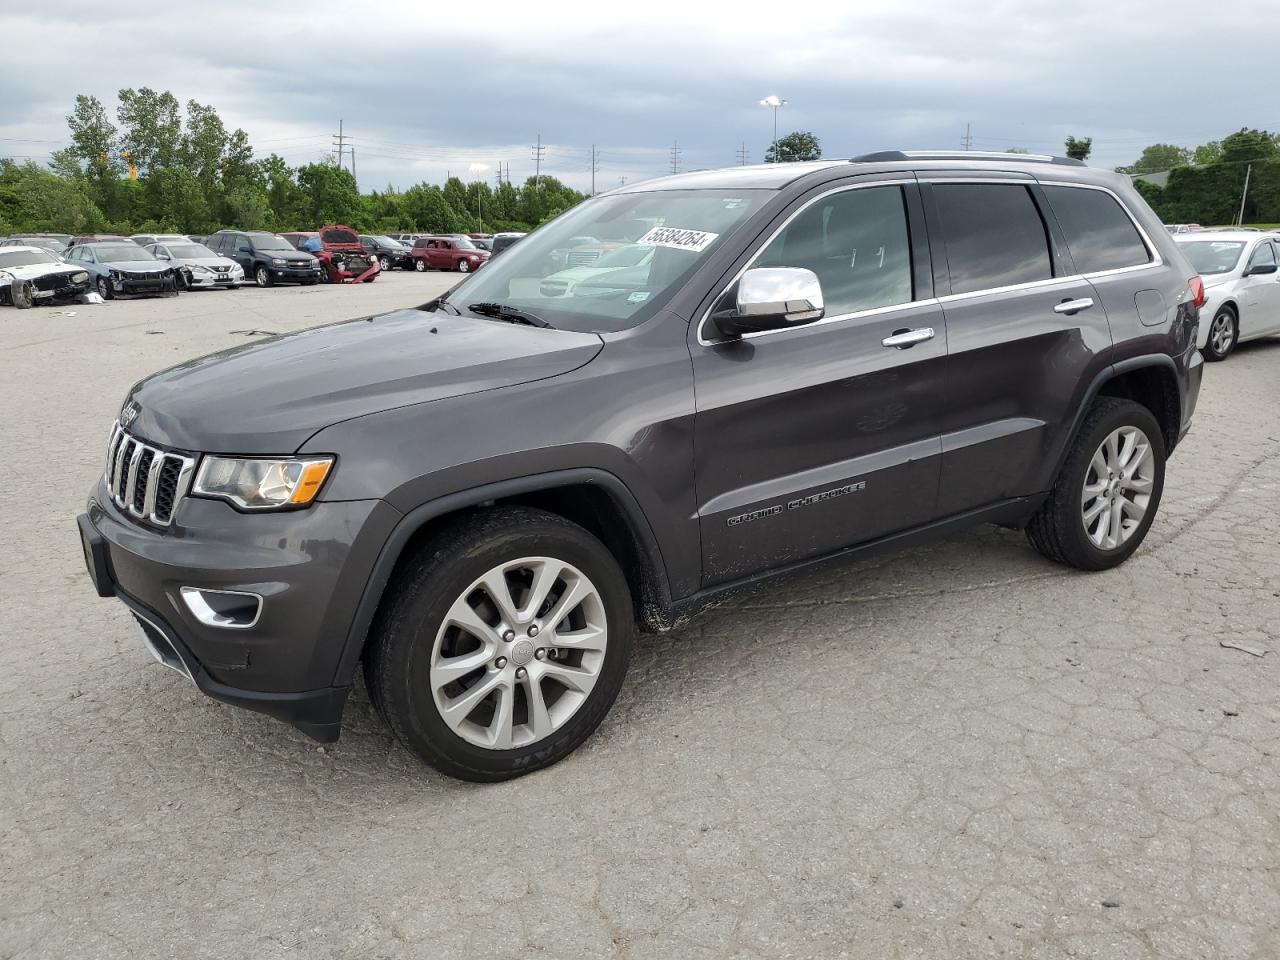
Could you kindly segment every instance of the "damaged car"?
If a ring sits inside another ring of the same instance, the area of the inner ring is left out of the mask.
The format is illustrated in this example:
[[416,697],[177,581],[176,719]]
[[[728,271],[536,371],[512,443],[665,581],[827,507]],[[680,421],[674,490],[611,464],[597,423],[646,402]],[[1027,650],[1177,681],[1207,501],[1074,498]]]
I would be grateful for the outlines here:
[[378,258],[363,247],[359,235],[349,226],[338,224],[326,224],[317,231],[283,233],[279,234],[298,250],[312,254],[320,263],[322,282],[335,283],[373,282],[382,270]]
[[145,248],[159,260],[168,263],[178,271],[179,280],[184,290],[203,288],[221,288],[238,289],[245,280],[244,270],[239,264],[229,258],[216,254],[203,244],[184,241],[169,241],[152,243]]
[[86,271],[97,293],[105,299],[123,296],[152,295],[178,295],[181,283],[177,269],[158,259],[150,252],[128,239],[122,241],[76,244],[66,252],[64,259]]
[[90,290],[90,280],[87,271],[79,267],[65,263],[43,247],[31,246],[7,246],[0,249],[0,304],[11,305],[21,309],[41,303],[61,303],[78,300]]

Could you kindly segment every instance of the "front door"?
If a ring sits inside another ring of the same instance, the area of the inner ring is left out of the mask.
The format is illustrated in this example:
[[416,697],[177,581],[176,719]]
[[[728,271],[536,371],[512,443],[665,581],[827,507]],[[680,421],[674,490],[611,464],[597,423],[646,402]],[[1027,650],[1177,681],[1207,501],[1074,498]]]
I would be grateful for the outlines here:
[[[1280,331],[1280,271],[1274,269],[1269,273],[1251,273],[1243,278],[1241,285],[1242,310],[1239,324],[1241,337],[1251,337]],[[1246,272],[1259,268],[1275,268],[1277,264],[1277,255],[1272,241],[1262,240],[1253,250],[1247,264]]]
[[[915,183],[893,182],[843,188],[805,201],[782,229],[766,241],[749,266],[808,268],[818,276],[824,290],[825,318],[810,325],[725,340],[707,318],[691,326],[697,409],[695,427],[696,488],[703,548],[704,587],[820,555],[925,523],[934,517],[940,456],[939,422],[947,342],[941,310],[933,296],[922,243],[913,254],[911,238],[925,235]],[[896,347],[890,338],[910,332],[913,345]]]

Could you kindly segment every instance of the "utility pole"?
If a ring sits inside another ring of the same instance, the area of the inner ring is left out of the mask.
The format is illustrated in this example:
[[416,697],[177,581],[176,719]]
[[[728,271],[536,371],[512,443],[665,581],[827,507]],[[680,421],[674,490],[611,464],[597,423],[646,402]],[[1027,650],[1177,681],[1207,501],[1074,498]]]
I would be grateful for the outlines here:
[[596,175],[599,169],[596,147],[592,143],[591,150],[591,196],[594,196],[596,192]]
[[354,179],[356,179],[356,173],[355,150],[354,146],[350,146],[349,150],[351,166],[351,171]]
[[535,162],[535,190],[540,189],[540,167],[543,157],[545,149],[541,143],[540,132],[537,136],[537,141],[532,150],[532,158]]
[[1238,223],[1237,226],[1243,226],[1243,220],[1245,205],[1250,179],[1252,163],[1249,163],[1246,169],[1246,176],[1243,188]]
[[673,141],[673,146],[670,151],[671,161],[671,173],[675,174],[679,172],[680,157],[682,152],[678,146],[678,141]]
[[627,179],[625,175],[619,177],[619,186],[625,186]]
[[972,140],[970,124],[966,122],[966,129],[964,137],[962,139],[962,146],[965,151],[970,151],[972,147]]
[[737,151],[738,163],[743,166],[747,165],[749,157],[749,154],[744,141],[741,146]]
[[336,141],[334,145],[337,153],[337,165],[340,169],[343,163],[344,145],[343,120],[340,118],[339,127],[339,131],[334,136]]

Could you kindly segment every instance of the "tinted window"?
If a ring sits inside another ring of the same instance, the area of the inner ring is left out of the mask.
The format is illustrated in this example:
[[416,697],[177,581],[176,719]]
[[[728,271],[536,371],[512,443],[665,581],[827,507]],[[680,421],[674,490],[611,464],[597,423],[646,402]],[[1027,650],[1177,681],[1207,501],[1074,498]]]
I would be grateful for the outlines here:
[[816,273],[822,286],[827,317],[908,302],[912,299],[910,251],[905,210],[901,188],[894,186],[847,190],[818,200],[805,208],[765,249],[752,266],[806,268]]
[[1276,260],[1271,243],[1264,241],[1258,245],[1251,257],[1247,267],[1252,268],[1261,265],[1276,265]]
[[1152,259],[1131,218],[1110,194],[1094,189],[1044,186],[1044,192],[1062,229],[1077,270],[1085,273],[1145,264]]
[[944,237],[953,293],[962,293],[1047,279],[1053,276],[1045,226],[1027,188],[1019,185],[989,184],[937,184],[934,191]]

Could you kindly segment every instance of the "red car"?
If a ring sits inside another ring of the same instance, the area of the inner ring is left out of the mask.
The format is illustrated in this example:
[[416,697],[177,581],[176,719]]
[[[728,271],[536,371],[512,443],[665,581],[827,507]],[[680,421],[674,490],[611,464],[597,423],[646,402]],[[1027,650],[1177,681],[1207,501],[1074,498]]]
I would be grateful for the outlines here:
[[479,268],[489,259],[490,253],[477,247],[468,237],[455,235],[444,237],[426,237],[416,240],[410,254],[414,262],[414,269],[421,272],[427,269],[446,270],[455,270],[466,273]]
[[297,249],[312,253],[321,264],[321,282],[340,283],[371,282],[381,273],[378,259],[365,250],[356,231],[348,225],[328,224],[313,232],[292,232],[279,234]]

